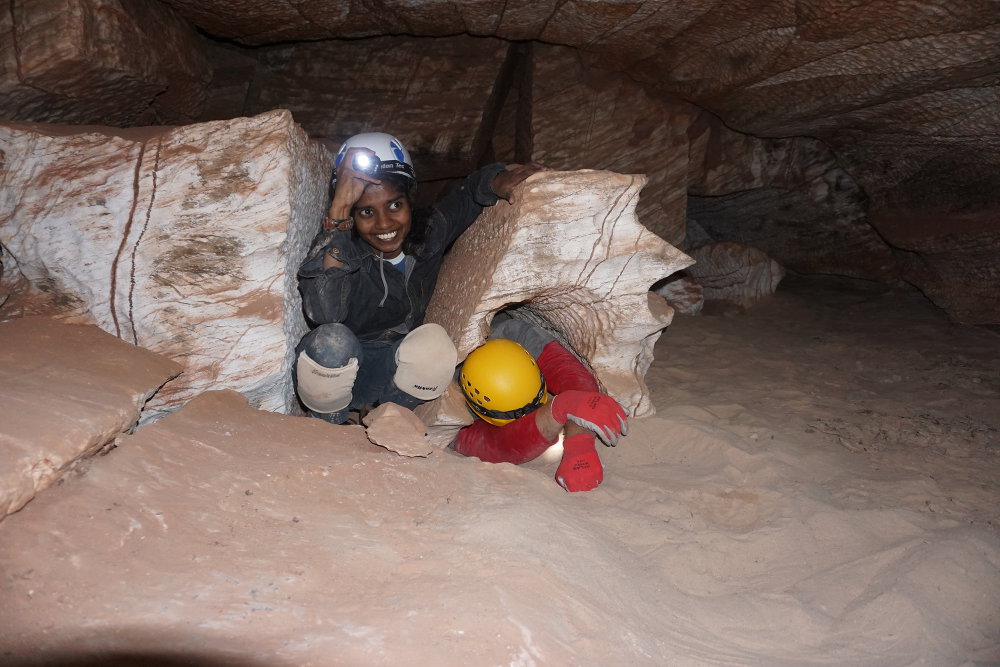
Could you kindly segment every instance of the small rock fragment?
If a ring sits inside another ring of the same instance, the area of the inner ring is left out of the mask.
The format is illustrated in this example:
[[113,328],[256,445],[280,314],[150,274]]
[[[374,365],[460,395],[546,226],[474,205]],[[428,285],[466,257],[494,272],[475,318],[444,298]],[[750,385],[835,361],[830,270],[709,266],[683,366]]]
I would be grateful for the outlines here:
[[367,436],[372,443],[386,448],[400,455],[411,457],[424,457],[430,455],[434,449],[425,437],[426,428],[422,421],[411,411],[393,403],[383,403],[363,418]]

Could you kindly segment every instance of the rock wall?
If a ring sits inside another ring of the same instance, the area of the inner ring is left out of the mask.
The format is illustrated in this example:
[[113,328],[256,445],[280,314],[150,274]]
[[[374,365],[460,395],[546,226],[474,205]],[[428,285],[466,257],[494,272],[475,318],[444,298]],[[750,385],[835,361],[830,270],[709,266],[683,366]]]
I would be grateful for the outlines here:
[[[681,101],[656,99],[630,80],[585,66],[577,52],[563,47],[537,45],[534,50],[534,65],[531,116],[533,158],[555,169],[599,169],[625,173],[642,173],[649,177],[637,206],[637,214],[641,223],[672,245],[682,246],[685,234],[687,187],[690,149],[686,129],[700,113],[696,108]],[[515,160],[517,109],[509,104],[501,118],[495,142],[498,156],[507,160]]]
[[685,246],[692,249],[703,242],[730,241],[760,249],[789,269],[803,274],[836,274],[891,283],[900,277],[891,249],[868,222],[865,192],[845,170],[827,144],[811,138],[763,139],[734,132],[704,113],[688,128],[691,150],[688,175],[688,215],[708,236],[701,239],[689,238]]
[[276,45],[245,54],[219,46],[212,52],[222,59],[222,73],[231,78],[208,99],[213,114],[220,118],[243,113],[261,113],[276,108],[288,108],[312,137],[328,141],[331,148],[337,149],[343,140],[358,132],[387,131],[402,139],[414,160],[424,186],[418,196],[429,204],[436,198],[435,181],[463,177],[481,164],[488,151],[487,112],[497,79],[505,61],[508,45],[500,40],[463,36],[437,39],[404,37],[386,37],[356,41],[333,41]]
[[0,119],[121,126],[191,122],[201,113],[212,71],[201,39],[193,26],[166,5],[155,0],[32,0],[7,3],[0,10],[0,109]]
[[691,259],[643,227],[635,217],[636,198],[646,179],[641,176],[590,170],[571,172],[542,172],[531,177],[515,192],[515,205],[501,203],[489,209],[457,240],[445,262],[426,319],[441,324],[450,333],[462,358],[486,339],[494,313],[516,305],[559,336],[592,368],[604,389],[637,417],[653,414],[643,376],[652,361],[653,346],[674,313],[662,298],[648,291],[654,282],[691,264]]
[[207,388],[232,388],[244,393],[255,407],[288,412],[295,403],[289,377],[293,347],[305,329],[294,274],[326,205],[330,157],[323,147],[310,143],[288,112],[278,111],[258,116],[120,136],[93,131],[63,134],[48,126],[0,126],[0,147],[7,165],[0,175],[0,239],[4,268],[0,287],[11,294],[0,316],[47,313],[75,322],[92,322],[123,340],[155,351],[182,364],[185,374],[165,387],[148,406],[148,417],[177,407]]

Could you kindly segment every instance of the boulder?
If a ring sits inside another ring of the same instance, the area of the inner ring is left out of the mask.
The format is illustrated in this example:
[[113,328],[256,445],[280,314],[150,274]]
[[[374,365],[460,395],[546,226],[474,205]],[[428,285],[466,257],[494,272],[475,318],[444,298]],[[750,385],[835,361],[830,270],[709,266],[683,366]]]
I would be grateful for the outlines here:
[[654,282],[689,265],[692,260],[641,225],[635,215],[636,202],[646,177],[591,170],[571,172],[538,172],[517,189],[513,206],[502,202],[489,209],[457,240],[444,264],[425,319],[445,326],[463,358],[486,339],[494,313],[517,306],[512,313],[548,328],[592,368],[604,390],[638,417],[653,413],[643,377],[652,360],[653,345],[672,318],[673,311],[659,295],[648,291]]
[[748,309],[762,298],[771,295],[785,275],[783,267],[760,250],[730,242],[722,242],[703,246],[689,251],[690,256],[697,262],[686,271],[702,286],[705,301],[726,301]]
[[11,295],[0,317],[42,312],[74,322],[91,322],[127,342],[156,351],[183,364],[185,373],[150,401],[144,420],[177,407],[208,388],[232,388],[244,394],[256,408],[289,412],[295,404],[290,375],[294,345],[305,330],[295,273],[325,208],[330,157],[324,148],[310,143],[286,110],[256,116],[161,130],[143,135],[125,132],[115,136],[96,131],[66,134],[47,126],[0,126],[0,148],[6,156],[6,170],[0,173],[0,246],[4,248],[2,286]]
[[60,479],[77,461],[113,444],[118,435],[132,431],[138,420],[141,408],[155,390],[180,372],[180,366],[160,356],[124,342],[92,326],[68,324],[45,318],[27,317],[0,324],[0,519],[20,509],[38,493]]

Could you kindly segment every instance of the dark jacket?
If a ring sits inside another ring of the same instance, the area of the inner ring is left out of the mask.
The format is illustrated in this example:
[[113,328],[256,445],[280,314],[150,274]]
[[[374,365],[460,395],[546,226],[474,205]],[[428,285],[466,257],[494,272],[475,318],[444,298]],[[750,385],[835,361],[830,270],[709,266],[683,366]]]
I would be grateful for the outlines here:
[[[490,187],[495,176],[505,170],[504,164],[495,163],[482,168],[466,177],[459,186],[443,198],[429,213],[423,233],[418,230],[416,220],[402,248],[406,255],[403,272],[379,259],[354,230],[343,232],[321,232],[315,237],[308,255],[297,273],[304,311],[311,325],[341,322],[350,328],[361,341],[396,340],[423,323],[426,309],[436,284],[445,251],[455,239],[471,225],[485,207],[494,205],[499,200]],[[336,255],[346,266],[322,270],[323,256],[329,249],[337,249]]]

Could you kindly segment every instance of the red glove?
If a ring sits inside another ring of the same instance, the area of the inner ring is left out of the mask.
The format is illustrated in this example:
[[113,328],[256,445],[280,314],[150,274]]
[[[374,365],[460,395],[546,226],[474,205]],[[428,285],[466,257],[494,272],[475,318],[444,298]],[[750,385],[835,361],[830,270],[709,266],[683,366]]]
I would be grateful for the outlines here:
[[588,491],[596,488],[603,480],[603,465],[594,445],[594,436],[588,433],[583,433],[565,439],[563,443],[563,456],[555,475],[556,482],[568,492]]
[[559,394],[553,398],[551,411],[554,419],[560,424],[564,424],[569,420],[595,433],[605,445],[616,446],[619,436],[627,434],[627,421],[628,413],[613,399],[605,394],[575,390],[571,390]]

